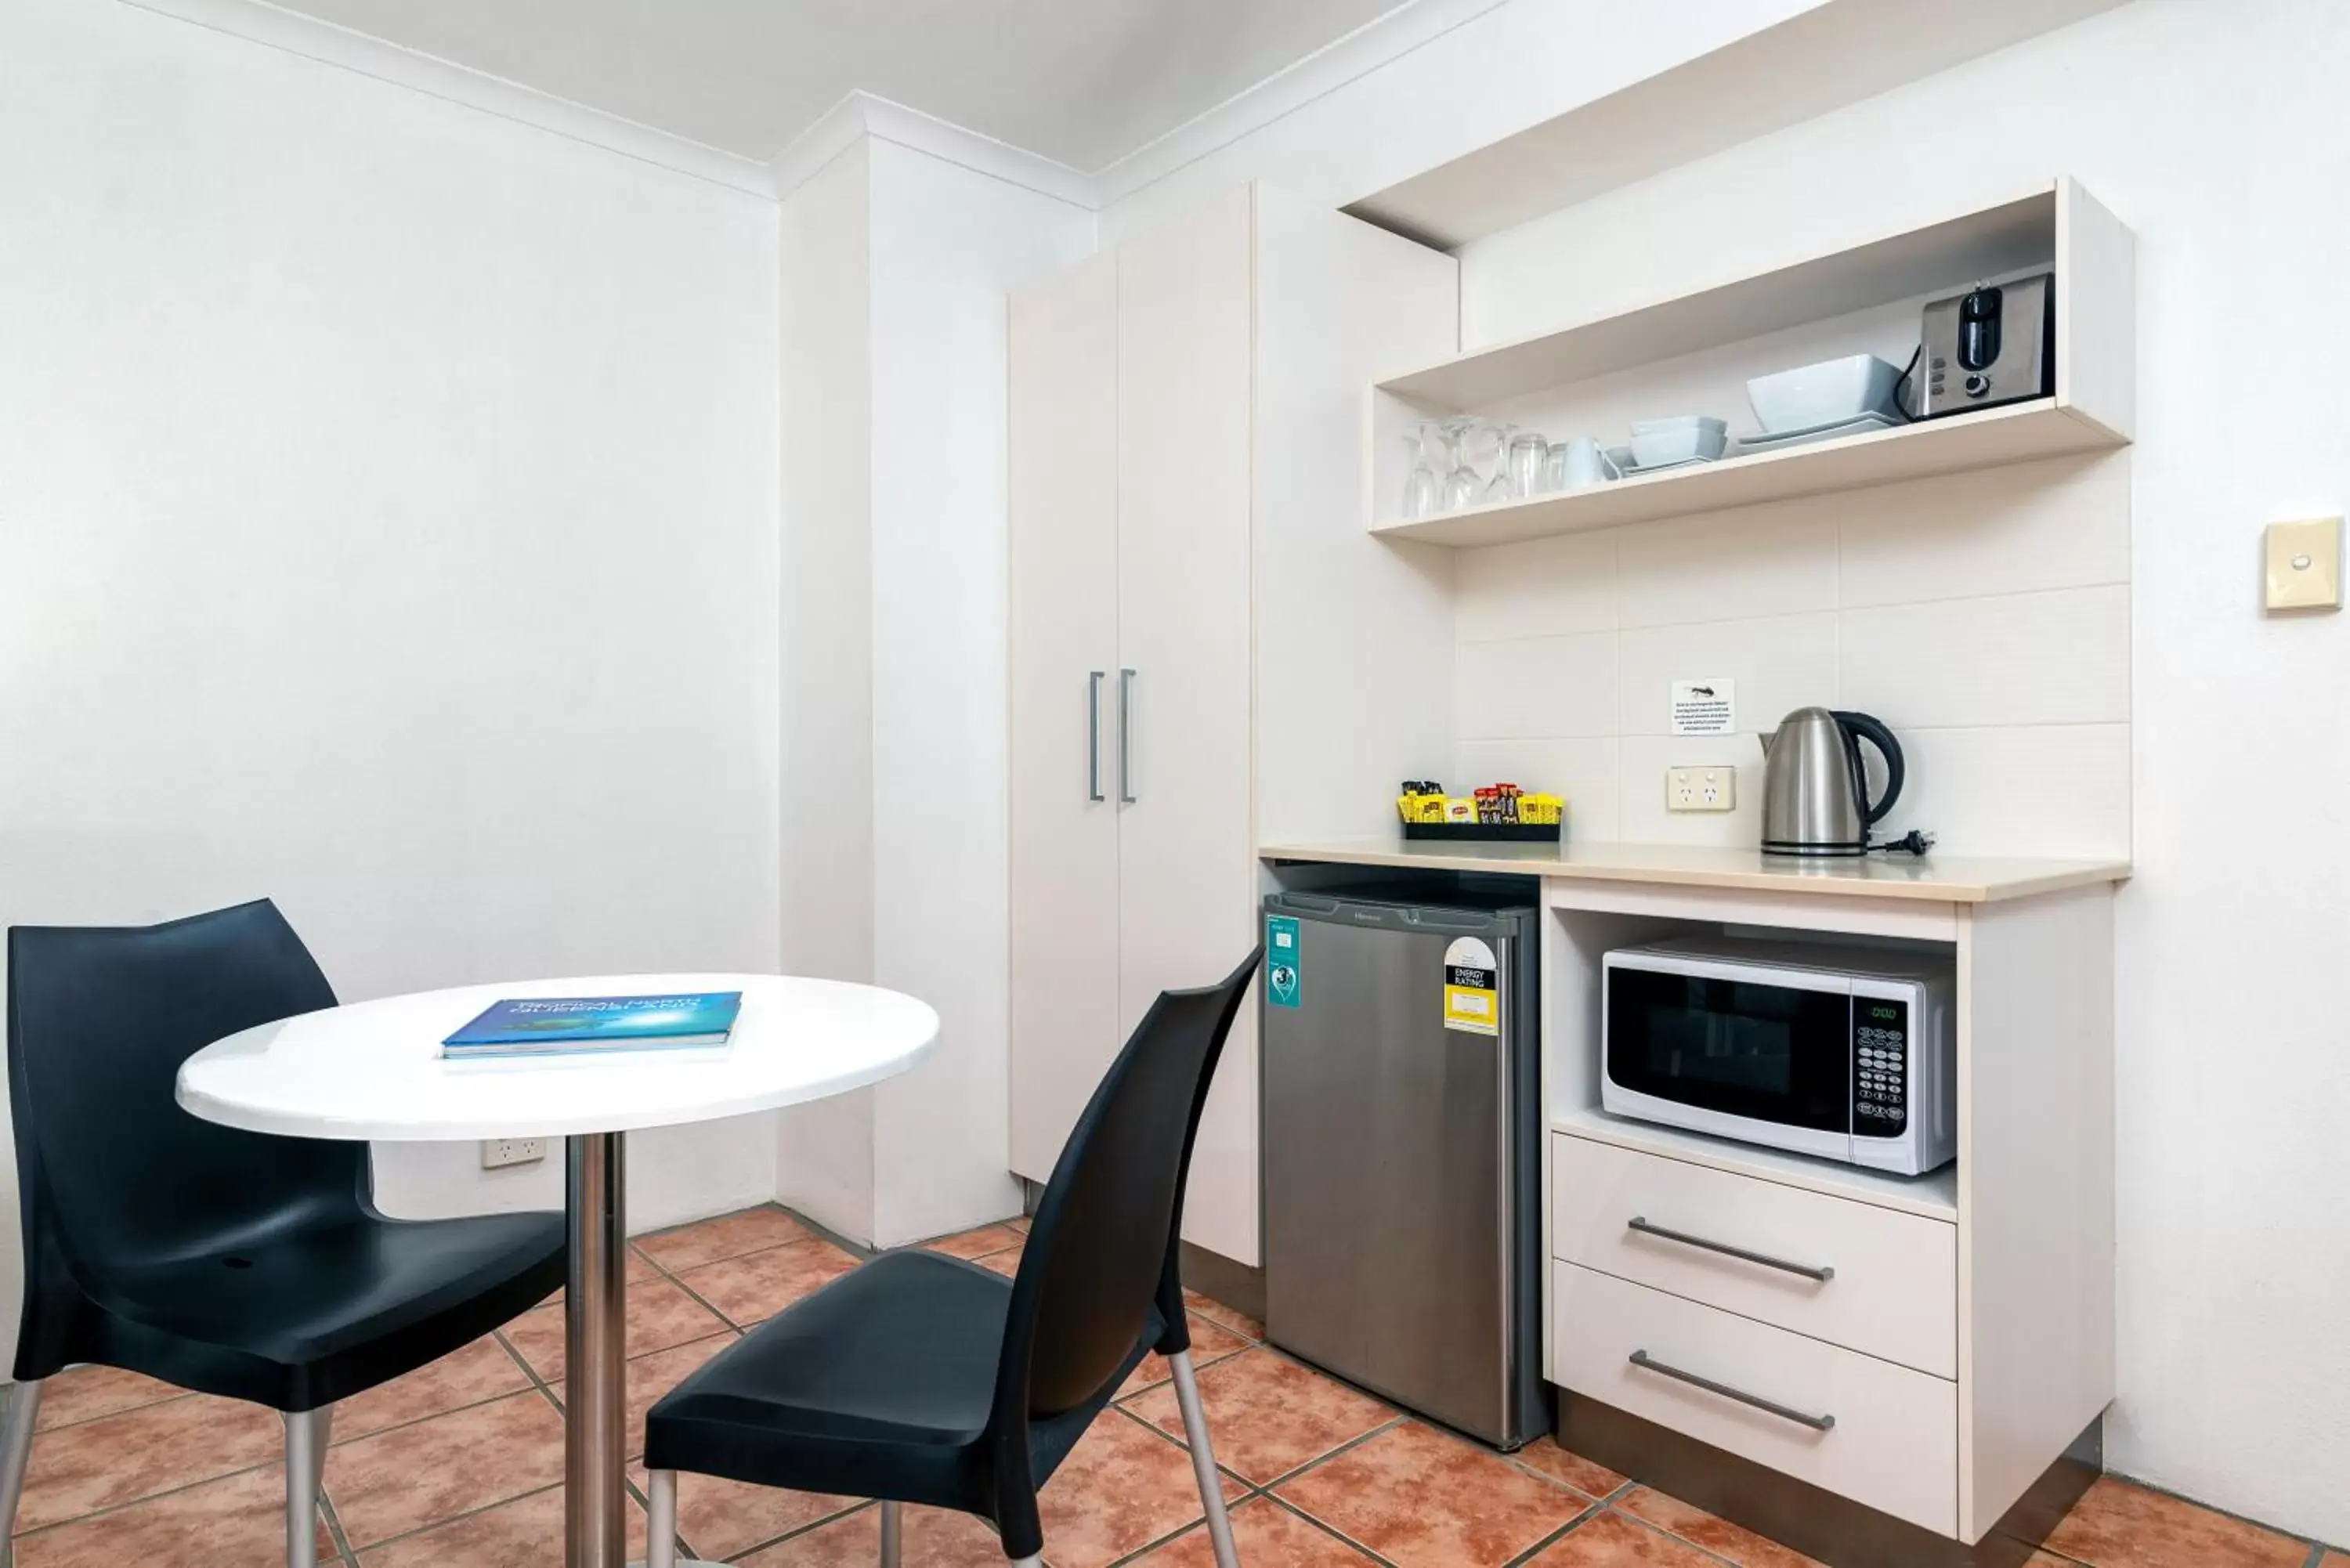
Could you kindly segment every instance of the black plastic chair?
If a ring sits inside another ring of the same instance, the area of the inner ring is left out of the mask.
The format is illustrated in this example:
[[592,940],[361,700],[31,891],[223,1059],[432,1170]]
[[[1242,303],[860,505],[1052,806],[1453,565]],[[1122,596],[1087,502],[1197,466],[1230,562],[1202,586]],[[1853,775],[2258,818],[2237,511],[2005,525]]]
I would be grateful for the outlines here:
[[8,943],[7,1054],[23,1225],[26,1290],[14,1376],[0,1440],[0,1527],[13,1532],[45,1380],[71,1365],[91,1363],[135,1371],[191,1390],[252,1401],[283,1412],[286,1432],[287,1562],[315,1568],[317,1509],[334,1403],[424,1366],[515,1317],[563,1284],[567,1259],[563,1216],[529,1213],[421,1222],[391,1221],[373,1207],[369,1146],[251,1134],[197,1119],[175,1102],[179,1066],[206,1043],[249,1027],[337,1004],[328,981],[274,905],[265,900],[149,928],[11,928]]
[[1259,956],[1255,954],[1215,987],[1161,993],[1121,1051],[1076,1124],[1043,1193],[1014,1280],[943,1254],[908,1250],[881,1255],[769,1321],[691,1374],[650,1409],[645,1439],[651,1505],[650,1568],[675,1568],[677,1471],[684,1470],[761,1485],[880,1499],[882,1563],[897,1568],[900,1505],[912,1502],[965,1511],[995,1523],[1008,1558],[1034,1563],[1043,1546],[1036,1494],[1138,1364],[1154,1349],[1170,1360],[1219,1568],[1238,1563],[1192,1367],[1179,1271],[1180,1220],[1192,1144],[1212,1074]]

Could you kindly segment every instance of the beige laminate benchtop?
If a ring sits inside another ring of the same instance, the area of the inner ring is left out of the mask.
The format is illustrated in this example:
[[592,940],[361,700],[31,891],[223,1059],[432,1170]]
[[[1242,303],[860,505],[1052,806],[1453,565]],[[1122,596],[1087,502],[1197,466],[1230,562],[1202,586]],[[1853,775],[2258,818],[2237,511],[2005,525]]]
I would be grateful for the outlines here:
[[1530,876],[1562,879],[1742,889],[1794,894],[1975,903],[2022,898],[2128,878],[2131,867],[2125,861],[1881,855],[1845,859],[1793,861],[1749,848],[1623,843],[1541,844],[1406,841],[1398,837],[1262,846],[1261,858],[1440,871]]

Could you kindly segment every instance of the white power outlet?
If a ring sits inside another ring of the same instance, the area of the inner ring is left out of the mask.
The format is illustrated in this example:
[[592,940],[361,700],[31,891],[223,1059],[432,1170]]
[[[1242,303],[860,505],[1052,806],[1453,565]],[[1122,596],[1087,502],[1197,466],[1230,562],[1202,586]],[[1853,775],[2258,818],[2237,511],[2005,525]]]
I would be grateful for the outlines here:
[[481,1145],[481,1168],[492,1169],[543,1160],[547,1155],[547,1140],[542,1137],[484,1139]]
[[1724,813],[1735,810],[1735,768],[1726,765],[1669,766],[1667,778],[1667,807],[1672,813]]

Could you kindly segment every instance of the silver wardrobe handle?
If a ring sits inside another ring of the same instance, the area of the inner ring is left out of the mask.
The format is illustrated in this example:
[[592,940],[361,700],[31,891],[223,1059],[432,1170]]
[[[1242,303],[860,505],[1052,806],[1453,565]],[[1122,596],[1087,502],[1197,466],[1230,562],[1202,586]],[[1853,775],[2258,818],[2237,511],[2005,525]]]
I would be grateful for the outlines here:
[[1830,1265],[1813,1266],[1791,1262],[1653,1224],[1642,1217],[1635,1216],[1626,1223],[1628,1230],[1748,1262],[1768,1268],[1825,1282],[1835,1279],[1835,1270]]
[[1643,1349],[1637,1349],[1627,1357],[1631,1366],[1696,1386],[1823,1433],[1833,1429],[1836,1423],[1834,1415],[1812,1415],[1655,1360]]
[[1100,689],[1107,673],[1102,670],[1088,671],[1087,703],[1087,799],[1098,804],[1106,799],[1101,788],[1100,716]]
[[1131,735],[1133,725],[1133,686],[1137,672],[1134,669],[1121,669],[1118,673],[1118,794],[1120,803],[1126,805],[1137,804],[1139,799],[1132,787],[1133,777]]

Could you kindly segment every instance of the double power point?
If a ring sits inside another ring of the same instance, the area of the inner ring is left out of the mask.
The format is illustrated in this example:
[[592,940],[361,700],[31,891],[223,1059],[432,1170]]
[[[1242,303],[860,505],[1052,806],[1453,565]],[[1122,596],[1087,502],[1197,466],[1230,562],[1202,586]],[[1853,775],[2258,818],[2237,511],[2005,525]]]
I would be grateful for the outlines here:
[[1726,764],[1669,767],[1667,778],[1667,808],[1669,813],[1727,813],[1735,810],[1735,768]]

